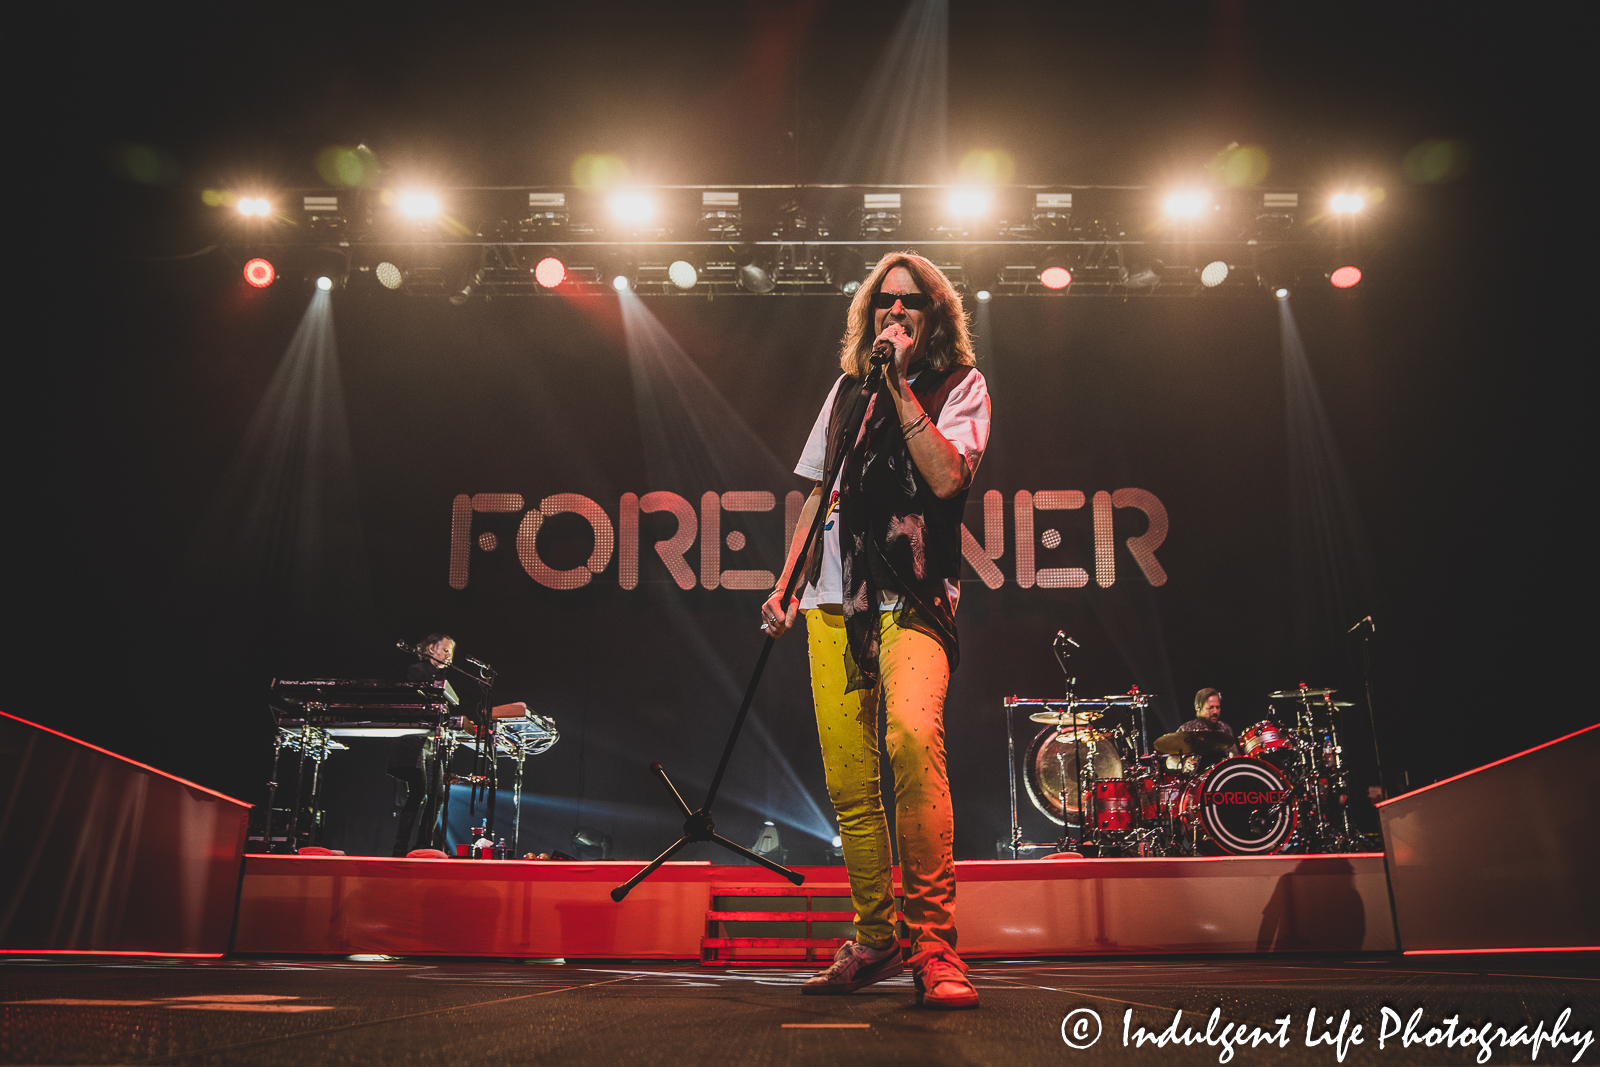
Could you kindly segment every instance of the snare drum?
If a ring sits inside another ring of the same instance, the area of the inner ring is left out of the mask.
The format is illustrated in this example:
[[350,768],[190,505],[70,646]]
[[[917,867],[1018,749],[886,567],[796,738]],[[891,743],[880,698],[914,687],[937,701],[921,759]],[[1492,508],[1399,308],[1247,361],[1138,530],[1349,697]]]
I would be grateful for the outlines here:
[[1101,831],[1114,831],[1134,829],[1146,821],[1155,819],[1159,809],[1159,800],[1154,782],[1147,777],[1095,779],[1089,784],[1094,805],[1093,825]]
[[1241,743],[1245,756],[1261,759],[1280,765],[1293,754],[1293,741],[1287,731],[1269,719],[1254,724],[1241,735]]

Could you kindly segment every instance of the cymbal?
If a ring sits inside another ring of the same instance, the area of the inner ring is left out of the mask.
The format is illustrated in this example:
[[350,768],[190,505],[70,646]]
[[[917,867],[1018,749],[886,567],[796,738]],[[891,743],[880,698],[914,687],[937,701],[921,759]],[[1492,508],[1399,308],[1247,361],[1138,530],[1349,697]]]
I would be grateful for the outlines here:
[[1342,708],[1355,706],[1355,702],[1349,701],[1327,701],[1325,706],[1337,707]]
[[1051,740],[1063,745],[1085,745],[1095,742],[1113,739],[1114,734],[1099,731],[1083,725],[1073,726],[1069,725],[1062,728]]
[[1299,690],[1301,689],[1275,691],[1269,694],[1269,699],[1299,699],[1303,697],[1321,697],[1331,695],[1338,690],[1330,688]]
[[1102,712],[1090,710],[1081,710],[1076,712],[1041,711],[1030,714],[1030,720],[1042,723],[1066,727],[1075,726],[1084,726],[1102,717]]
[[1153,747],[1159,752],[1169,755],[1214,755],[1225,751],[1230,746],[1225,737],[1213,737],[1210,732],[1191,731],[1186,733],[1181,731],[1162,735],[1155,740]]

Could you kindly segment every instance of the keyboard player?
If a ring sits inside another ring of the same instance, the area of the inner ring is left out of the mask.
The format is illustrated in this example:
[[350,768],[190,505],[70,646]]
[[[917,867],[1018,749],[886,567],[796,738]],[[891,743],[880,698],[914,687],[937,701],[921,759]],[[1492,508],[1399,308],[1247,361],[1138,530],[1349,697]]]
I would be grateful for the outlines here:
[[[443,787],[441,766],[431,738],[419,734],[396,739],[390,758],[389,774],[405,783],[408,788],[406,802],[400,814],[393,856],[404,856],[413,848],[442,848],[443,828],[436,826]],[[406,681],[445,681],[454,657],[456,641],[447,634],[433,633],[418,646],[421,656],[406,669]],[[415,847],[410,843],[420,820],[421,831]]]

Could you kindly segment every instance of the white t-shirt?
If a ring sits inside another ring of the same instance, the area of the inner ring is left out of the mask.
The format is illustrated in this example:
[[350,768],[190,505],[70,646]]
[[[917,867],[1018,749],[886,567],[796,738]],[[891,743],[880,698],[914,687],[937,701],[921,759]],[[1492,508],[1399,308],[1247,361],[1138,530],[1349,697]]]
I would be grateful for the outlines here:
[[[990,428],[990,405],[984,376],[975,370],[963,378],[950,393],[935,426],[965,458],[969,469],[975,474],[987,444]],[[822,504],[831,511],[824,526],[822,563],[816,585],[808,583],[801,596],[801,608],[808,610],[819,605],[842,606],[842,569],[836,516],[832,514],[839,492],[838,480]],[[841,376],[835,383],[817,417],[795,470],[796,474],[820,482],[826,474],[828,428],[837,393],[844,383],[857,384],[846,376]],[[953,611],[959,598],[959,582],[946,578],[947,593]],[[881,394],[876,394],[867,409],[870,415]],[[896,599],[892,593],[879,598],[891,604]]]

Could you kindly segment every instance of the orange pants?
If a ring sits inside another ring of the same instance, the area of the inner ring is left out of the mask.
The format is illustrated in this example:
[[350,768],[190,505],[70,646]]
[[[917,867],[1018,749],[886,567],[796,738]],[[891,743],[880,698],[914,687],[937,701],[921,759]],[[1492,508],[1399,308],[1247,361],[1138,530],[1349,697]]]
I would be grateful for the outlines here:
[[856,916],[858,942],[880,949],[895,942],[892,858],[881,789],[877,710],[880,692],[887,722],[886,735],[895,788],[897,844],[905,900],[904,912],[915,949],[932,938],[956,947],[952,809],[945,762],[943,708],[950,671],[941,645],[923,633],[898,627],[889,611],[881,614],[880,685],[877,691],[859,690],[847,693],[846,657],[850,655],[842,615],[818,608],[806,613],[811,677],[827,786],[837,814]]

